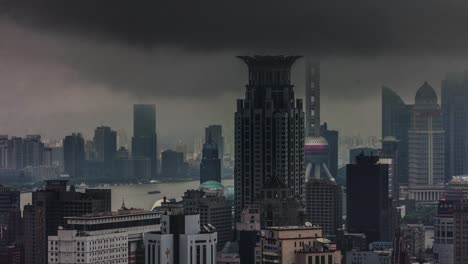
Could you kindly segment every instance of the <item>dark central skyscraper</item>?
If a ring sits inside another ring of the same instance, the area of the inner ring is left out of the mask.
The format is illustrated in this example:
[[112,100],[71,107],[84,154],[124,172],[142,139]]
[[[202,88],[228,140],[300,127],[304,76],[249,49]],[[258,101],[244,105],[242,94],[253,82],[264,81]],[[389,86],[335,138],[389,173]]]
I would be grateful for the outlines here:
[[83,166],[85,157],[84,148],[84,140],[81,134],[77,133],[73,133],[72,135],[66,136],[63,142],[64,162],[64,171],[71,177],[82,177]]
[[97,154],[97,160],[103,162],[106,169],[111,169],[116,156],[117,146],[117,135],[116,131],[113,131],[110,127],[102,126],[95,129],[94,142]]
[[210,134],[207,142],[204,144],[203,149],[202,160],[200,164],[200,183],[207,181],[214,181],[221,182],[221,161],[219,158],[217,145],[212,140]]
[[157,145],[156,122],[156,116],[155,105],[136,104],[134,107],[134,135],[132,139],[132,153],[133,157],[141,157],[148,158],[151,163],[151,176],[155,177],[157,173]]
[[260,197],[260,193],[265,184],[275,175],[290,189],[292,196],[302,197],[303,193],[304,171],[304,116],[302,100],[295,99],[293,87],[290,81],[290,72],[292,64],[300,57],[296,56],[242,56],[240,57],[249,67],[249,82],[246,86],[245,99],[237,100],[237,110],[235,117],[235,199],[236,220],[240,218],[240,214],[245,207],[253,203]]

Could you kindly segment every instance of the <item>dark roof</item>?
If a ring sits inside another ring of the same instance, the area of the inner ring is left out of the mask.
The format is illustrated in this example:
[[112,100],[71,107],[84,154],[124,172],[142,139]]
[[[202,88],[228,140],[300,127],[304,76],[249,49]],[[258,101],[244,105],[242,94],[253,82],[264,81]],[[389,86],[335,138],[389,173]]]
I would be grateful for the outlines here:
[[437,103],[437,95],[434,89],[426,82],[424,82],[424,83],[418,90],[416,94],[415,99],[416,104],[432,104]]

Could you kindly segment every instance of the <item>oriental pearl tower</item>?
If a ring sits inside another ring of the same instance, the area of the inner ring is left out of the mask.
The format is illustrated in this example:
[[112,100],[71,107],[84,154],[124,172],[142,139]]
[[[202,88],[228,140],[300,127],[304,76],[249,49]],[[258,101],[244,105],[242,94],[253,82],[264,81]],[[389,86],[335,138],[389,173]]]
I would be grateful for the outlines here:
[[305,86],[306,106],[306,133],[304,150],[305,156],[306,173],[305,176],[306,182],[310,179],[320,179],[325,177],[332,181],[335,181],[329,170],[329,148],[327,140],[324,137],[320,136],[320,70],[320,64],[317,62],[311,62],[310,60],[306,60],[306,82]]

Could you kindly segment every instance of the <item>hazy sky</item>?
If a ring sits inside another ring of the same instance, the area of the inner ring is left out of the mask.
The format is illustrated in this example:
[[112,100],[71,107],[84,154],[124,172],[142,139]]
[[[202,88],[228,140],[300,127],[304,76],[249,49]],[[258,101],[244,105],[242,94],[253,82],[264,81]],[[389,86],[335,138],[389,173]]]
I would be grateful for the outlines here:
[[[425,0],[401,1],[361,0],[235,1],[221,0],[191,1],[89,1],[27,0],[23,1],[3,0],[0,5],[0,134],[21,135],[28,133],[40,133],[49,138],[61,138],[64,134],[78,131],[90,136],[95,127],[102,124],[108,125],[131,136],[132,108],[133,103],[155,103],[157,107],[157,128],[162,144],[172,144],[179,138],[191,142],[193,137],[201,135],[205,125],[216,123],[224,124],[227,137],[231,136],[236,99],[243,97],[247,71],[245,65],[234,56],[239,55],[267,54],[310,55],[322,61],[322,120],[328,122],[330,127],[348,135],[380,135],[380,88],[385,84],[397,91],[411,104],[416,89],[426,80],[439,91],[441,81],[446,73],[468,69],[468,30],[468,2],[463,0]],[[296,96],[303,97],[304,91],[303,60],[294,66],[293,81],[296,85]]]

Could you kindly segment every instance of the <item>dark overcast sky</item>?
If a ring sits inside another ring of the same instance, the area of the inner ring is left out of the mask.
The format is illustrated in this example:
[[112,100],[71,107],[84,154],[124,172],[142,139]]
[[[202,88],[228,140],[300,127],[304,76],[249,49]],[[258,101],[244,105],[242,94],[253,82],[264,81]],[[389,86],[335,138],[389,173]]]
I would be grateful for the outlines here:
[[[226,126],[227,136],[231,135],[236,98],[243,96],[246,72],[246,67],[234,57],[241,54],[298,54],[319,57],[322,62],[322,119],[329,122],[330,127],[341,130],[345,134],[380,135],[380,87],[384,84],[393,88],[411,103],[415,90],[426,80],[437,89],[446,73],[468,69],[467,49],[468,45],[468,0],[414,0],[410,1],[356,0],[300,0],[240,1],[224,0],[188,1],[124,1],[2,0],[0,6],[0,132],[9,134],[42,133],[47,137],[58,138],[69,132],[80,131],[89,136],[94,126],[107,124],[131,136],[131,105],[138,102],[149,102],[157,104],[158,130],[161,137],[168,145],[180,137],[186,141],[196,135],[201,135],[203,126],[212,123],[220,123]],[[297,96],[303,96],[303,62],[299,61],[295,67],[293,76]]]

